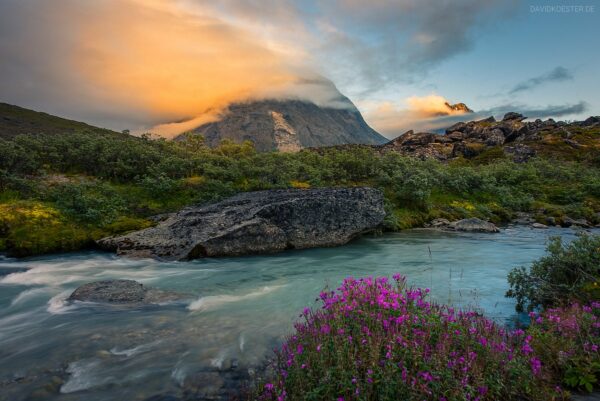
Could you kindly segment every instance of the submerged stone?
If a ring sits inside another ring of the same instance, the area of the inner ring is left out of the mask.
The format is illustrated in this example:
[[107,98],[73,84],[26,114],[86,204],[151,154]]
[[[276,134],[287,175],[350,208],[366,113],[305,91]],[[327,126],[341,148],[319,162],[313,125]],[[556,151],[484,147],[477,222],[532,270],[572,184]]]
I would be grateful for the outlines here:
[[144,287],[142,284],[132,280],[107,280],[88,283],[79,287],[72,293],[68,299],[70,301],[76,301],[106,303],[121,304],[153,304],[163,302],[173,301],[182,298],[181,294],[177,294]]

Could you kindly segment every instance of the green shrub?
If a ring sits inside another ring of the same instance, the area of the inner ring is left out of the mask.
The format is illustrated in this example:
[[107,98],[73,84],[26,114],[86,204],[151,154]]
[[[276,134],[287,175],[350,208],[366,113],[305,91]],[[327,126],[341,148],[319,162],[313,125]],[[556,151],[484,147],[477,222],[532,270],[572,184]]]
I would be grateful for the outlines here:
[[508,281],[511,287],[506,296],[516,298],[516,307],[518,311],[531,310],[542,307],[557,306],[575,300],[582,302],[589,302],[600,298],[600,289],[597,284],[600,279],[600,236],[584,234],[566,246],[559,237],[552,238],[547,248],[548,255],[534,262],[529,269],[523,266],[513,269],[508,276]]
[[87,224],[93,224],[101,226],[110,223],[116,219],[120,213],[125,210],[125,204],[123,199],[109,185],[99,182],[84,182],[80,183],[69,183],[57,185],[51,188],[49,197],[65,215],[79,222]]

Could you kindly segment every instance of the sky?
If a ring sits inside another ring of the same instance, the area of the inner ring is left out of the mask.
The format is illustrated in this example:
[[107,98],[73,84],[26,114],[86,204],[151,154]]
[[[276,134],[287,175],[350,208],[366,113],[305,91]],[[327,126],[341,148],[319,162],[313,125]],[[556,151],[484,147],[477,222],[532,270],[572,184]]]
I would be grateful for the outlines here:
[[[0,101],[15,104],[117,130],[143,131],[153,128],[168,136],[218,118],[231,103],[259,99],[303,99],[327,107],[347,107],[347,103],[340,100],[338,90],[352,100],[372,127],[391,139],[409,129],[434,131],[456,120],[474,119],[516,110],[532,118],[579,119],[600,114],[600,53],[597,49],[600,36],[600,0],[368,0],[220,0],[0,0]],[[464,102],[477,113],[467,115],[449,110],[444,103]]]

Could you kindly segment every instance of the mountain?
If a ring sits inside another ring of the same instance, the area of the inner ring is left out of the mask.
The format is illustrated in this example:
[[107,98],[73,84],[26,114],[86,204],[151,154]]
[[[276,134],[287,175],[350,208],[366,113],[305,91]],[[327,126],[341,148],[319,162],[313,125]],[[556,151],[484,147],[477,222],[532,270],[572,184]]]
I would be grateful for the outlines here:
[[[455,112],[472,113],[475,112],[471,109],[464,103],[449,104],[448,102],[445,102],[445,106],[450,110],[448,111]],[[450,114],[452,113],[447,113]]]
[[36,111],[5,103],[0,103],[0,138],[10,138],[20,134],[59,134],[67,132],[84,131],[90,131],[106,133],[113,131],[96,127],[80,122],[58,117],[45,113]]
[[228,139],[238,142],[248,140],[253,142],[258,151],[296,151],[304,148],[348,144],[382,144],[388,141],[365,122],[361,114],[351,101],[340,94],[340,98],[335,107],[319,106],[311,102],[296,100],[263,100],[232,104],[218,121],[207,123],[191,131],[203,136],[209,146],[217,146],[222,139]]

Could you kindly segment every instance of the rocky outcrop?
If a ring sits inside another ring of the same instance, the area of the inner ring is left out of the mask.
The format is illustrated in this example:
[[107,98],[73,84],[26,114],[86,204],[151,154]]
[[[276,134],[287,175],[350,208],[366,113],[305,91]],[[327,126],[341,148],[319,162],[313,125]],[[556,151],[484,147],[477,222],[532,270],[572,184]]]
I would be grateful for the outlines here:
[[384,219],[383,197],[380,191],[370,188],[297,189],[263,191],[244,193],[208,206],[189,207],[167,218],[156,226],[122,236],[105,238],[97,242],[101,247],[116,252],[120,255],[134,257],[148,257],[173,260],[181,260],[210,257],[265,253],[293,249],[342,245],[358,235],[377,227]]
[[411,130],[386,144],[379,147],[380,152],[385,152],[392,151],[404,154],[408,154],[422,159],[431,158],[435,158],[439,160],[446,160],[452,155],[453,143],[457,140],[453,137],[443,136],[438,134],[422,132],[416,134]]
[[79,287],[72,293],[68,299],[70,301],[76,301],[119,304],[155,304],[165,302],[174,301],[182,298],[181,294],[172,293],[144,287],[142,284],[132,280],[105,280],[85,284]]
[[[525,121],[526,117],[519,113],[511,112],[505,114],[501,121],[497,121],[493,116],[482,120],[466,122],[459,122],[447,128],[444,135],[425,132],[416,133],[409,131],[387,143],[376,148],[382,153],[391,151],[424,159],[433,158],[444,161],[460,157],[470,159],[478,156],[492,148],[496,148],[493,157],[505,155],[520,163],[524,162],[537,155],[538,151],[549,150],[556,153],[558,144],[563,144],[575,150],[600,148],[600,117],[590,117],[584,121],[571,123],[559,122],[549,119],[545,121],[537,120],[530,122]],[[588,143],[580,143],[575,134],[579,132],[583,132],[581,138]],[[597,130],[595,138],[589,134]]]

